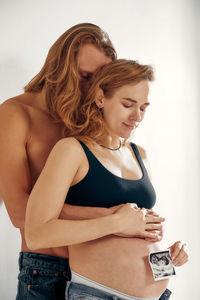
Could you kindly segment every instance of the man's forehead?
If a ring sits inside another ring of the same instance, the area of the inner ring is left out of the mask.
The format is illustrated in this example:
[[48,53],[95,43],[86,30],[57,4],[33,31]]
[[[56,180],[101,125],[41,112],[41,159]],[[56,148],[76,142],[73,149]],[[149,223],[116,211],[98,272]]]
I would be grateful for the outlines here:
[[89,73],[94,73],[96,70],[104,65],[109,63],[110,61],[111,63],[111,59],[106,57],[104,60],[103,58],[98,60],[99,59],[91,57],[90,59],[86,60],[79,61],[78,67],[80,71],[86,72]]
[[88,62],[86,61],[81,62],[79,63],[78,67],[81,72],[94,73],[98,67],[98,64],[92,61]]
[[80,53],[78,55],[78,66],[79,70],[90,73],[94,73],[98,68],[110,62],[111,62],[111,58],[107,57],[103,52],[92,45],[89,46],[91,47],[84,47],[80,49]]

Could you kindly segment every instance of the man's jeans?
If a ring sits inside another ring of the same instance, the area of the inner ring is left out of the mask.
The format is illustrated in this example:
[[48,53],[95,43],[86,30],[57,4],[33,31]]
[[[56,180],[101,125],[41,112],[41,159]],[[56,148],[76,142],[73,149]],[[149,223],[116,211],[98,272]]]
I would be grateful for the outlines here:
[[34,299],[43,300],[64,300],[65,296],[66,282],[70,280],[71,276],[68,259],[60,258],[59,257],[42,254],[29,252],[20,252],[19,259],[19,264],[18,289],[17,293],[16,300],[30,300]]

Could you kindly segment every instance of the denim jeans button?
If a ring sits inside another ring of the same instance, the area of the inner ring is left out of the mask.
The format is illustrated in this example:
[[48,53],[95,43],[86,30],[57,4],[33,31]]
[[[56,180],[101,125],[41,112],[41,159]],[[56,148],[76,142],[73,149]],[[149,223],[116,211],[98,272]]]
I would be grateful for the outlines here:
[[33,274],[37,274],[37,270],[33,270]]

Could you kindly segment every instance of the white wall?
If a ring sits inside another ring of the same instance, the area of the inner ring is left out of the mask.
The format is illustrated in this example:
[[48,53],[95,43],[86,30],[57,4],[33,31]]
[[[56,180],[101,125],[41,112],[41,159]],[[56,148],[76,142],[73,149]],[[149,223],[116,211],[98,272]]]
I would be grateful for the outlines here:
[[[41,1],[19,0],[0,0],[0,28],[1,32],[0,63],[0,91],[1,102],[10,97],[21,93],[24,85],[40,70],[50,46],[66,29],[77,23],[84,22],[92,22],[97,24],[108,32],[118,52],[118,57],[137,59],[141,62],[152,64],[156,71],[156,80],[152,87],[152,104],[142,126],[138,130],[135,137],[136,141],[147,148],[152,169],[153,179],[157,193],[157,209],[167,218],[166,235],[163,244],[167,246],[180,239],[188,243],[190,250],[190,262],[186,265],[177,269],[177,277],[170,281],[170,287],[173,291],[172,300],[178,300],[199,299],[198,275],[200,238],[198,229],[199,225],[199,198],[200,194],[199,183],[199,146],[198,139],[199,135],[198,120],[199,108],[198,98],[200,90],[198,88],[199,63],[198,50],[199,44],[197,32],[199,5],[199,1],[191,0],[100,0],[75,0],[71,1],[63,0],[54,1],[46,0]],[[17,262],[20,245],[19,233],[12,226],[5,211],[4,205],[0,205],[0,298],[6,300],[14,299],[17,281]]]

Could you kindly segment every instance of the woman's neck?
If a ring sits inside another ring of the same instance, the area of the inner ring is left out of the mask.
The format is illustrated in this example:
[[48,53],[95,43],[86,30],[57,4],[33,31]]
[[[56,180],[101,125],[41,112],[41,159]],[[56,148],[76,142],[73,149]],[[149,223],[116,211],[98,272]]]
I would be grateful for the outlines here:
[[106,147],[107,148],[116,149],[121,147],[121,140],[119,136],[114,136],[110,135],[100,144]]

